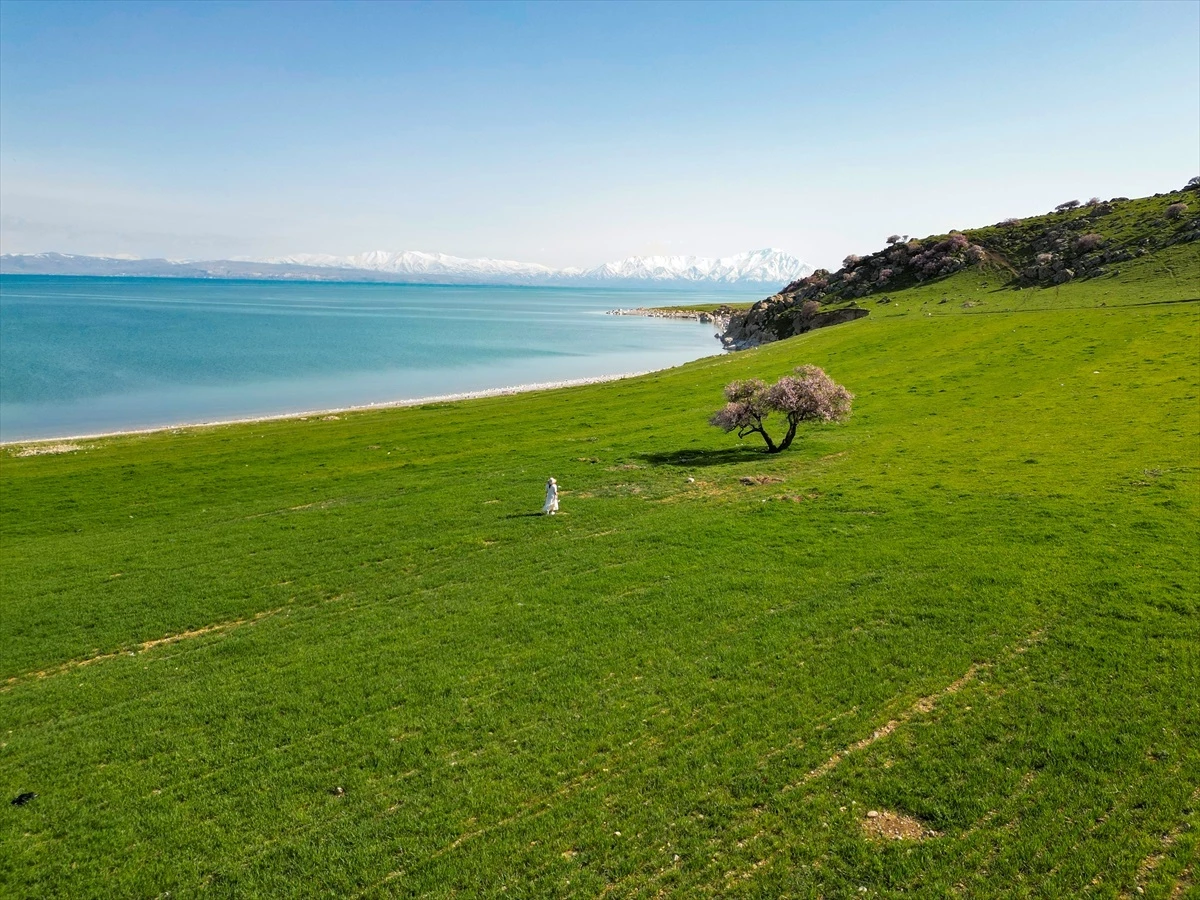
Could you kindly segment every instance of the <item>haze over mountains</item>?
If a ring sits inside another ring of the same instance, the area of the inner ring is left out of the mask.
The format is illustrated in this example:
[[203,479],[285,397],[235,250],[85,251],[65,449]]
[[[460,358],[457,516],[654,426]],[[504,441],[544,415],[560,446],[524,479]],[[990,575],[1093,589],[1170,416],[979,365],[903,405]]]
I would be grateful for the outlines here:
[[779,249],[764,249],[716,259],[690,256],[632,257],[590,268],[555,269],[540,264],[490,259],[467,259],[438,253],[377,251],[349,256],[302,254],[258,260],[175,261],[162,259],[132,259],[51,253],[0,255],[0,273],[128,277],[260,278],[288,280],[371,281],[400,283],[577,286],[651,286],[708,288],[767,285],[781,285],[810,274],[814,267]]

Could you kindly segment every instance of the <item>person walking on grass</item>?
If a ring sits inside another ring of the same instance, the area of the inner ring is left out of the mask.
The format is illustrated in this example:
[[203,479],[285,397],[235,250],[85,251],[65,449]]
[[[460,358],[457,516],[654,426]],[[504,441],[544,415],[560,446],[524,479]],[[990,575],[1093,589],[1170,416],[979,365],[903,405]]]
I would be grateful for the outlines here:
[[550,477],[546,485],[546,494],[545,501],[542,513],[548,515],[553,515],[557,512],[559,507],[557,482],[554,477]]

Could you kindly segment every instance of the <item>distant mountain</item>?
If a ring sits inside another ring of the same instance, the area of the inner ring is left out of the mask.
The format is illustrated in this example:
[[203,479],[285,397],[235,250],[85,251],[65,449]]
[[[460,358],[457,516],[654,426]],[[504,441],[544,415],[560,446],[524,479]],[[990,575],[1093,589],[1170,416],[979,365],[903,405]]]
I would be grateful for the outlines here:
[[452,284],[660,286],[667,287],[715,287],[745,285],[782,285],[813,272],[812,267],[782,250],[767,249],[716,259],[687,256],[632,257],[588,269],[576,268],[554,269],[540,264],[490,259],[471,259],[416,251],[392,252],[378,251],[343,257],[320,254],[304,254],[260,260],[171,261],[163,259],[145,260],[49,253],[0,256],[0,274],[42,274],[138,277],[260,278],[267,279]]
[[467,259],[439,253],[373,251],[366,253],[342,257],[325,254],[304,254],[270,258],[260,261],[276,265],[375,272],[404,277],[396,280],[423,280],[428,277],[453,279],[458,283],[521,283],[549,279],[560,272],[544,265],[507,260],[481,259]]
[[417,278],[431,276],[455,278],[473,282],[517,281],[521,283],[656,282],[719,283],[784,283],[810,273],[814,269],[799,259],[781,250],[766,249],[718,259],[689,256],[632,257],[587,269],[575,268],[554,269],[539,264],[489,259],[470,259],[412,251],[393,253],[378,251],[344,257],[308,254],[273,258],[263,261],[271,264],[381,272]]

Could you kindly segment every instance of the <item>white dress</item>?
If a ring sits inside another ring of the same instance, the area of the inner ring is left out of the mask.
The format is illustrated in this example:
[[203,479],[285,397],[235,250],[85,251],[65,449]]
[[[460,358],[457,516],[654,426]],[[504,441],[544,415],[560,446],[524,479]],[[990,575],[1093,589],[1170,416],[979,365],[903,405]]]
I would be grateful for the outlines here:
[[555,482],[547,482],[545,503],[542,511],[543,513],[552,515],[557,512],[559,507],[557,486]]

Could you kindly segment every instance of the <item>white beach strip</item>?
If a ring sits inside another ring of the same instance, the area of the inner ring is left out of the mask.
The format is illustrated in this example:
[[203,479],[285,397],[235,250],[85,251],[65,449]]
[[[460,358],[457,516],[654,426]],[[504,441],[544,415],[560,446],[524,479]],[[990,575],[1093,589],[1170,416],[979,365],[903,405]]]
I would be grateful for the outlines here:
[[338,414],[468,400],[604,383],[646,375],[658,370],[633,372],[559,381],[524,384],[474,391],[326,409],[275,414],[223,420],[183,423],[109,432],[0,441],[0,447],[29,446],[51,442],[86,440],[191,429],[308,418]]

